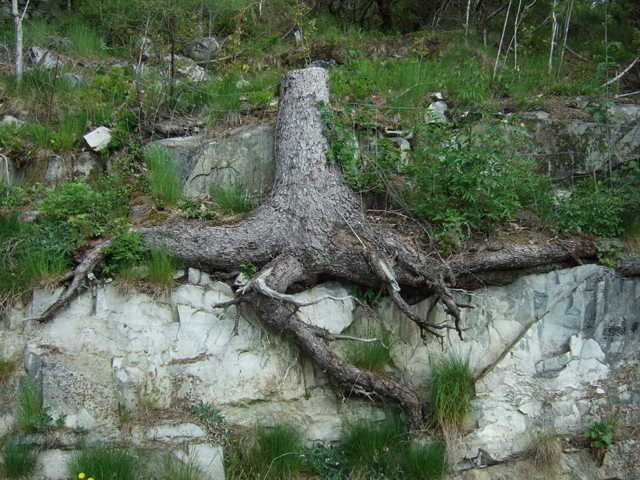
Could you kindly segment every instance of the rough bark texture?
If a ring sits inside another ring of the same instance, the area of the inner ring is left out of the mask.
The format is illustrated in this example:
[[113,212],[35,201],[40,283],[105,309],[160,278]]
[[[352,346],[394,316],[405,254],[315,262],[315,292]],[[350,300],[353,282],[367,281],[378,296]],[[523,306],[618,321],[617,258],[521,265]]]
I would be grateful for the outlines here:
[[[344,185],[339,168],[326,162],[327,141],[323,134],[323,122],[316,104],[329,101],[327,71],[314,67],[289,72],[283,80],[276,132],[276,176],[270,196],[247,220],[233,226],[207,226],[197,221],[176,221],[139,230],[148,246],[163,246],[188,265],[226,271],[236,270],[242,261],[264,266],[256,277],[238,291],[236,301],[226,303],[251,302],[267,326],[279,332],[286,332],[293,336],[300,348],[347,395],[356,395],[374,400],[394,401],[404,408],[413,426],[419,427],[425,405],[422,396],[391,376],[369,372],[352,365],[331,350],[331,342],[338,337],[322,329],[305,323],[296,315],[300,305],[285,293],[294,285],[309,284],[324,276],[386,289],[393,301],[420,329],[423,334],[439,336],[443,326],[430,325],[426,318],[421,318],[401,295],[402,290],[410,289],[424,294],[433,292],[454,320],[452,325],[461,337],[460,309],[469,306],[456,303],[448,288],[452,286],[476,287],[488,283],[504,283],[523,273],[542,271],[595,257],[596,244],[588,240],[554,241],[532,245],[517,245],[456,256],[445,261],[438,256],[430,257],[393,230],[371,229],[351,189]],[[82,281],[100,258],[100,248],[89,254],[79,267],[70,286],[55,307],[63,307],[81,287]],[[640,274],[640,261],[628,261],[620,266],[625,274]],[[42,318],[49,319],[53,313],[47,310]]]

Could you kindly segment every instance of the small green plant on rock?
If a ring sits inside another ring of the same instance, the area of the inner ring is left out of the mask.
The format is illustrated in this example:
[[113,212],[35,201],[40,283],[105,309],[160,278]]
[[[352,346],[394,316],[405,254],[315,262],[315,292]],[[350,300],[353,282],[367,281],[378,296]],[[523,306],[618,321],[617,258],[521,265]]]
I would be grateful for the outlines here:
[[591,441],[590,446],[597,449],[608,449],[614,442],[613,433],[614,435],[614,423],[609,421],[607,422],[595,421],[590,423],[587,430],[586,435]]
[[3,467],[6,477],[11,479],[18,478],[25,478],[32,474],[36,465],[37,453],[32,446],[25,443],[19,439],[13,437],[6,440],[2,451]]
[[163,470],[159,477],[159,480],[200,480],[205,477],[201,469],[196,464],[192,458],[188,458],[184,461],[180,461],[171,455],[166,455],[163,462]]
[[387,366],[392,364],[392,360],[390,354],[388,345],[389,339],[388,335],[383,335],[374,342],[363,342],[355,341],[350,344],[347,350],[347,355],[350,362],[359,367],[376,372],[382,372]]

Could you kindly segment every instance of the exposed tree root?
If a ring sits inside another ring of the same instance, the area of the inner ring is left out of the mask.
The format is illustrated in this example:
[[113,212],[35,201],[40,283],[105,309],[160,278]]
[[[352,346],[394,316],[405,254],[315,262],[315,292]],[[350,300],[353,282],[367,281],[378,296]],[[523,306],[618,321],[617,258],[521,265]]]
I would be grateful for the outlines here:
[[65,274],[64,279],[71,278],[71,282],[57,300],[51,305],[40,315],[28,320],[42,323],[47,322],[52,319],[54,315],[69,304],[86,286],[87,277],[91,274],[93,270],[104,258],[104,250],[113,243],[113,239],[108,239],[97,243],[91,250],[87,252],[82,260],[72,273]]

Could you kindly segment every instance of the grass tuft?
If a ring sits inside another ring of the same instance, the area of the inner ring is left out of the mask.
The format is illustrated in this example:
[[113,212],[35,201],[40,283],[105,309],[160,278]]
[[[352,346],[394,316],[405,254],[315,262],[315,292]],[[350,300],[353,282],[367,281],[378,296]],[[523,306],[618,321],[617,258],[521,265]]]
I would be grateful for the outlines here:
[[562,461],[562,446],[559,438],[553,435],[549,435],[538,439],[534,447],[533,458],[535,465],[545,473],[552,474],[559,471]]
[[407,438],[406,423],[396,416],[392,417],[382,422],[365,422],[352,425],[346,433],[341,442],[341,447],[345,460],[346,465],[352,472],[363,475],[370,475],[381,474],[390,476],[397,475],[399,467],[397,459],[397,454],[405,445]]
[[0,386],[5,385],[17,368],[18,362],[15,360],[7,358],[0,356]]
[[446,448],[444,443],[440,442],[436,442],[426,445],[411,445],[405,452],[402,458],[404,478],[411,480],[419,480],[423,479],[438,480],[442,478],[447,470],[446,453]]
[[165,147],[158,145],[146,149],[144,154],[148,169],[148,176],[151,194],[156,202],[160,207],[176,205],[181,198],[182,192],[179,182],[177,169],[169,152]]
[[211,194],[225,214],[230,214],[247,213],[253,209],[255,205],[254,199],[250,192],[242,184],[235,184],[227,188],[220,186],[212,188]]
[[435,363],[432,368],[430,391],[430,396],[436,422],[443,428],[460,430],[469,411],[471,400],[474,394],[474,382],[472,373],[467,363],[454,357],[449,357]]
[[37,454],[31,445],[26,444],[15,438],[9,438],[5,443],[2,453],[4,472],[7,478],[25,478],[32,474],[35,468],[37,459]]
[[188,458],[186,462],[178,461],[173,455],[165,455],[163,463],[163,470],[159,477],[159,480],[199,480],[205,477],[202,471],[191,458]]
[[94,447],[86,448],[77,453],[72,459],[68,468],[69,474],[71,478],[78,478],[79,473],[85,473],[86,477],[92,477],[98,480],[136,480],[140,475],[140,463],[137,457],[128,450],[107,446],[96,446]]
[[174,281],[173,277],[175,270],[175,262],[171,256],[166,250],[160,249],[156,249],[149,252],[149,257],[146,263],[148,270],[148,281],[159,286],[171,286]]
[[225,474],[229,479],[245,480],[261,478],[278,479],[290,479],[299,478],[303,468],[303,459],[304,449],[301,436],[295,428],[289,425],[278,425],[273,427],[258,427],[251,437],[243,436],[232,443],[225,451]]
[[381,341],[373,342],[372,343],[352,342],[349,346],[347,353],[348,360],[353,364],[361,368],[375,372],[380,372],[384,371],[385,367],[391,364],[392,360],[388,349],[386,338]]
[[250,455],[251,470],[257,474],[263,474],[266,478],[283,479],[295,478],[301,472],[303,447],[301,436],[294,427],[287,425],[278,425],[274,427],[258,427],[256,444]]
[[19,429],[26,432],[30,432],[47,430],[50,427],[53,420],[47,409],[43,407],[43,402],[41,390],[34,380],[28,377],[24,377],[21,382],[18,393],[16,422]]

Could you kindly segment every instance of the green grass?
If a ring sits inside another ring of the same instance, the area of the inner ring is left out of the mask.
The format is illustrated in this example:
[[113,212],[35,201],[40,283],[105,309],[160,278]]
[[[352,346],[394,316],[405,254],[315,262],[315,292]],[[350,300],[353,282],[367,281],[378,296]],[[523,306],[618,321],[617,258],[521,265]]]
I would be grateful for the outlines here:
[[171,256],[166,250],[160,249],[154,249],[149,252],[149,256],[146,262],[147,272],[147,280],[154,285],[163,286],[171,286],[174,281],[173,277],[176,267],[175,262]]
[[434,418],[438,425],[444,428],[461,429],[470,408],[470,403],[474,393],[474,384],[473,375],[467,363],[455,357],[449,357],[433,363],[429,388],[430,401],[434,412]]
[[205,477],[202,471],[191,458],[187,459],[187,462],[178,461],[173,455],[168,455],[164,458],[162,471],[159,476],[159,480],[199,480]]
[[407,435],[406,423],[400,418],[396,416],[392,417],[382,422],[364,422],[350,426],[340,443],[346,466],[353,473],[363,475],[368,474],[372,476],[380,474],[398,478],[400,467],[397,456],[400,451],[406,447]]
[[144,154],[148,170],[148,177],[151,193],[154,199],[159,206],[174,206],[181,199],[182,191],[179,181],[178,174],[175,164],[170,154],[166,148],[160,145],[156,145],[145,150]]
[[253,209],[255,205],[254,198],[246,188],[240,184],[235,184],[227,188],[221,186],[213,187],[211,193],[214,198],[224,213],[231,214],[247,213]]
[[15,438],[8,438],[5,442],[2,452],[4,474],[10,479],[19,478],[26,478],[33,473],[36,465],[37,457],[37,453],[31,445],[28,445]]
[[34,380],[28,377],[23,377],[18,391],[16,423],[19,430],[27,432],[41,431],[46,430],[50,427],[53,420],[49,414],[47,409],[43,407],[43,401],[40,386],[36,384]]
[[72,54],[84,57],[103,57],[106,53],[105,43],[102,37],[94,30],[82,24],[75,23],[66,29],[65,50]]
[[282,479],[294,478],[301,471],[303,446],[300,434],[292,427],[288,425],[280,425],[273,427],[259,427],[256,433],[257,437],[256,444],[250,455],[251,470],[256,473],[267,478]]
[[385,367],[392,364],[392,359],[391,359],[388,347],[386,347],[388,338],[384,338],[379,341],[370,343],[356,342],[351,343],[347,351],[347,359],[353,364],[364,369],[376,372],[380,372],[384,371]]
[[107,446],[97,446],[86,448],[75,454],[71,460],[68,469],[69,474],[72,479],[78,479],[78,474],[82,472],[86,474],[86,478],[92,477],[96,480],[135,480],[140,477],[141,469],[141,465],[137,457],[130,450]]
[[300,434],[294,427],[287,425],[278,425],[273,427],[258,427],[251,437],[241,438],[232,443],[225,451],[225,473],[227,478],[235,480],[249,480],[266,478],[273,479],[297,479],[303,468],[303,458],[304,448]]
[[405,480],[419,480],[423,479],[436,480],[442,479],[447,470],[446,453],[446,448],[443,442],[436,442],[426,445],[418,445],[414,444],[408,447],[402,456],[402,466]]
[[2,386],[6,383],[17,368],[17,361],[13,359],[6,358],[0,355],[0,386]]

